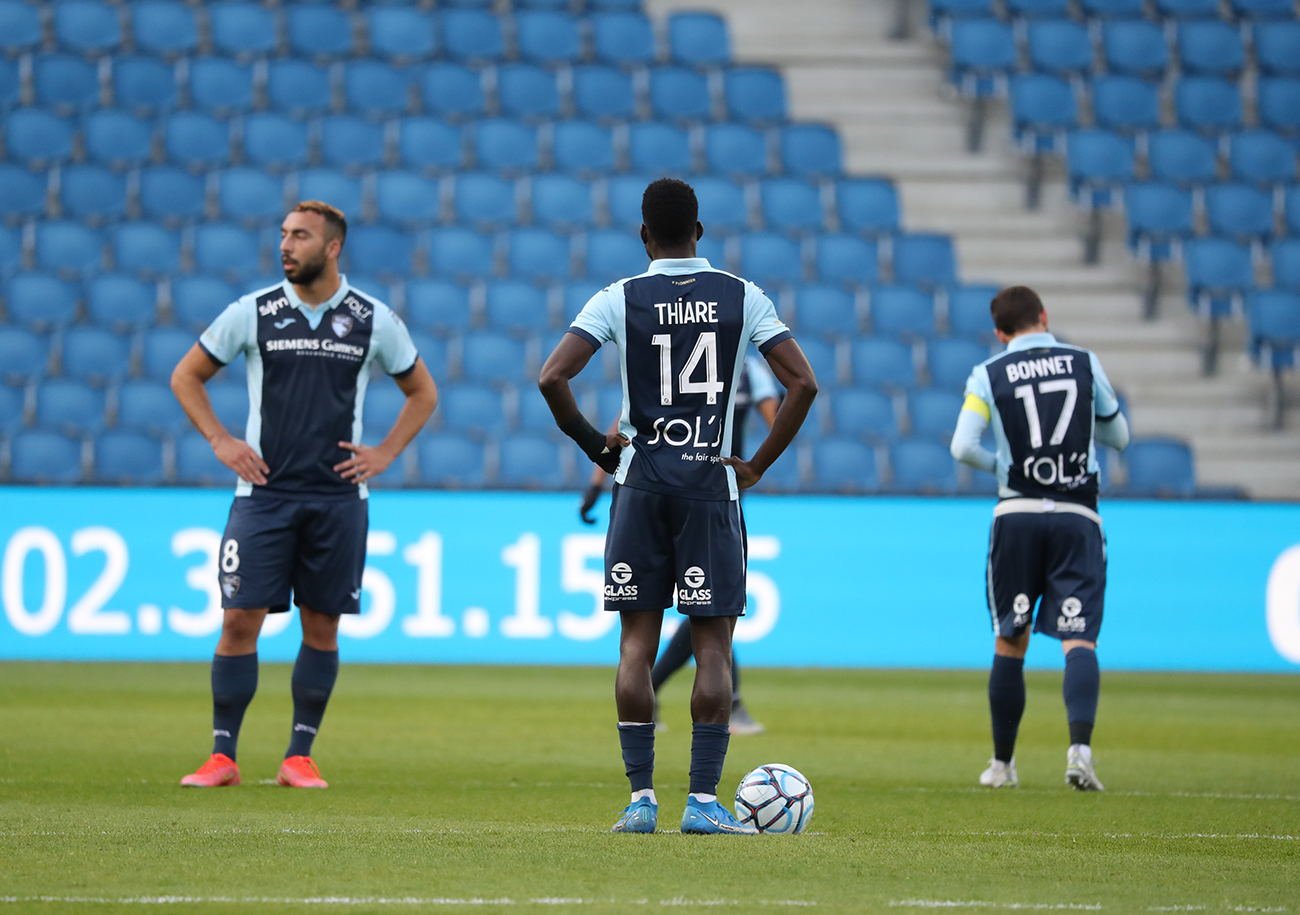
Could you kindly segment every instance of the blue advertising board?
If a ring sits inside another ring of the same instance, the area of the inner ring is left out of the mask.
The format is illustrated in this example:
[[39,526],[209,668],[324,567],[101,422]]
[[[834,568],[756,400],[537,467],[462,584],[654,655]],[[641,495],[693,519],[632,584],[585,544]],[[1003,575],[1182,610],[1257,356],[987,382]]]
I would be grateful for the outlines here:
[[[377,492],[371,498],[369,548],[361,615],[342,620],[341,652],[350,662],[558,664],[613,665],[618,657],[617,615],[601,609],[604,522],[588,528],[577,519],[577,497],[564,494]],[[777,497],[753,496],[744,502],[750,538],[749,610],[736,629],[738,652],[747,665],[894,667],[984,667],[991,653],[991,631],[984,596],[984,565],[992,501],[958,499]],[[220,628],[220,537],[232,495],[223,491],[148,489],[56,489],[0,487],[0,659],[203,660],[210,657]],[[1107,669],[1300,671],[1300,505],[1179,502],[1108,502],[1103,505],[1110,556],[1109,588],[1099,652]],[[298,646],[296,613],[269,616],[259,649],[266,660],[291,660]],[[1030,666],[1060,667],[1057,643],[1040,636],[1030,650]],[[666,630],[681,618],[670,612]]]

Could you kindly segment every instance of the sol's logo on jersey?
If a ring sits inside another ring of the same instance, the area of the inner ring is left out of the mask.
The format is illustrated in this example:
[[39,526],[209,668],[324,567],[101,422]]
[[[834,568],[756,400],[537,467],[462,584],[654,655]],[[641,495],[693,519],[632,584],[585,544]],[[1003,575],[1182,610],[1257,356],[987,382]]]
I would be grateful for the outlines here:
[[710,603],[712,599],[711,589],[702,588],[707,579],[704,572],[699,566],[692,566],[684,571],[682,580],[685,588],[678,588],[678,606],[690,606]]
[[611,566],[609,572],[609,578],[615,583],[605,585],[604,595],[607,600],[632,600],[638,596],[638,586],[630,583],[633,576],[631,566],[624,562],[618,562]]

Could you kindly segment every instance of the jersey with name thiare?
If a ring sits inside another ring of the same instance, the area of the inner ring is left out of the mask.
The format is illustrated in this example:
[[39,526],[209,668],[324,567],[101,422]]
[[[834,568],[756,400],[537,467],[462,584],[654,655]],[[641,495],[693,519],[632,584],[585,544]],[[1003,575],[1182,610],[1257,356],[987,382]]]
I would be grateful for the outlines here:
[[1099,469],[1094,442],[1095,422],[1114,418],[1119,409],[1117,397],[1098,360],[1091,351],[1061,343],[1050,333],[1035,333],[1014,338],[1003,353],[975,367],[966,386],[967,406],[976,397],[988,412],[997,448],[997,471],[1001,497],[1029,496],[1096,506]]
[[711,267],[705,258],[653,260],[647,273],[615,283],[592,297],[569,329],[596,347],[612,340],[618,348],[624,395],[619,430],[633,442],[624,451],[614,479],[632,488],[704,500],[731,500],[739,497],[733,470],[720,463],[722,456],[732,454],[733,409],[746,349],[752,343],[764,354],[792,334],[778,318],[771,300],[754,284]]
[[265,486],[239,480],[236,495],[260,493],[294,499],[330,499],[367,498],[367,488],[343,479],[333,467],[351,455],[337,443],[361,441],[363,401],[373,361],[389,374],[400,378],[414,369],[417,353],[405,326],[386,304],[349,286],[345,276],[336,294],[320,306],[306,306],[288,281],[248,294],[226,308],[201,336],[198,344],[216,364],[225,365],[245,353],[250,407],[245,439],[270,467]]

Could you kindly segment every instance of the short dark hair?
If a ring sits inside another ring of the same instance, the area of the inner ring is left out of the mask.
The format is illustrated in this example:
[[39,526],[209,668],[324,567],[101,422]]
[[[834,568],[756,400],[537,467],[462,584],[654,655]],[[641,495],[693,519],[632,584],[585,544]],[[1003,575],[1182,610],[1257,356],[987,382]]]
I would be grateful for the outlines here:
[[346,240],[347,230],[347,223],[345,215],[337,208],[325,202],[318,200],[307,200],[298,203],[294,208],[293,212],[311,212],[322,216],[326,223],[326,232],[327,240],[331,233],[340,239],[341,243]]
[[681,180],[669,178],[661,178],[650,183],[643,194],[642,219],[650,234],[658,243],[665,245],[681,244],[695,239],[695,231],[698,220],[698,202],[693,188]]
[[991,301],[990,310],[996,328],[1004,334],[1013,335],[1039,323],[1044,307],[1040,298],[1035,291],[1025,286],[1014,286],[1001,289]]

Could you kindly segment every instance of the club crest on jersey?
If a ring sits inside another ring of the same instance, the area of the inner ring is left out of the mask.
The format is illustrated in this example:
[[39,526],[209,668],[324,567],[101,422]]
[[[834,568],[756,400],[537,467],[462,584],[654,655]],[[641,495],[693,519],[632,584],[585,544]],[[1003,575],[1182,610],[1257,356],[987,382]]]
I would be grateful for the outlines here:
[[363,321],[368,319],[372,315],[373,310],[367,307],[353,296],[349,295],[344,301],[348,308],[357,319]]
[[332,316],[331,327],[337,337],[342,338],[346,336],[352,330],[353,324],[353,318],[347,315],[336,315]]

